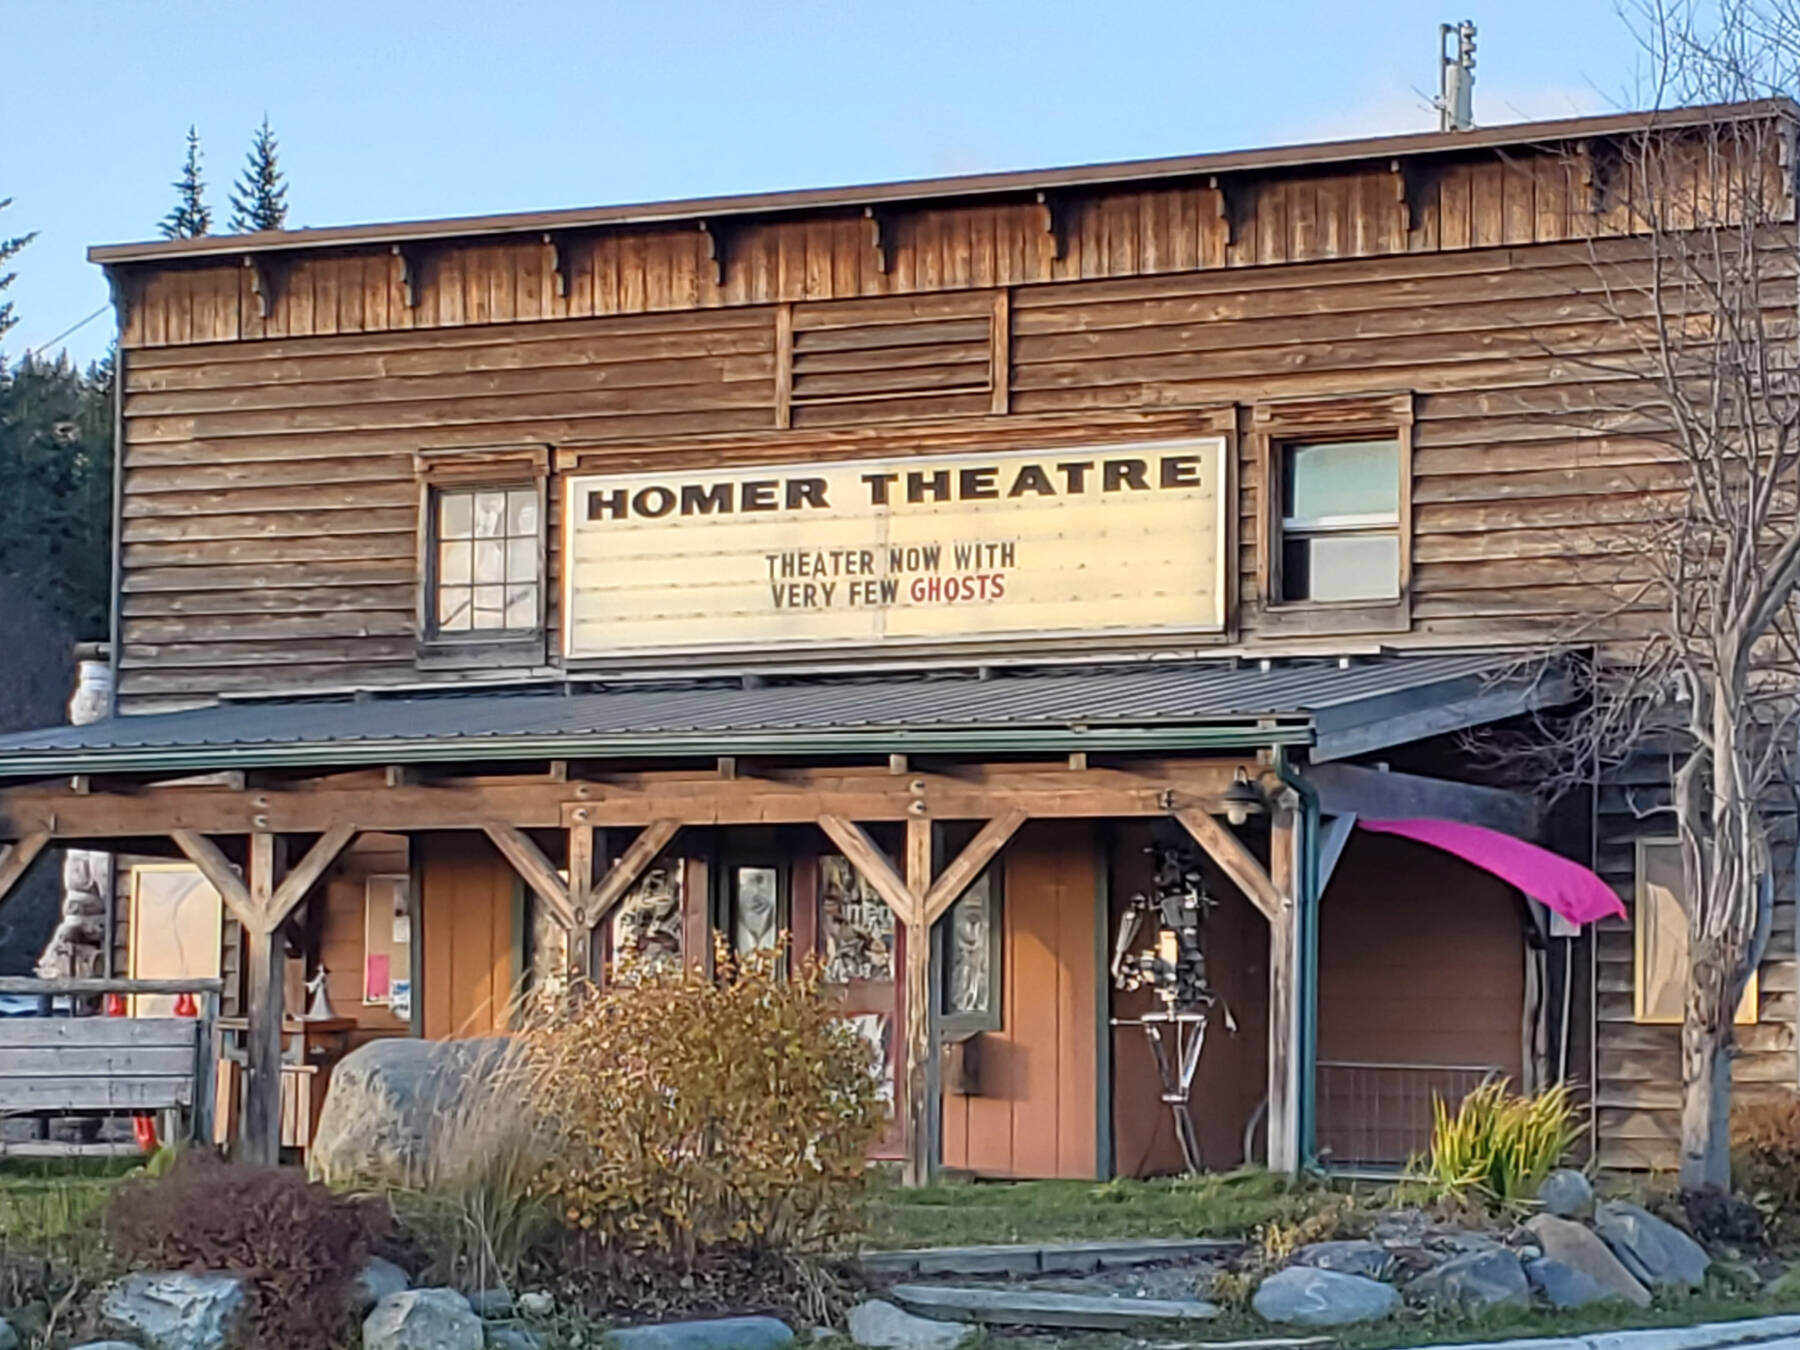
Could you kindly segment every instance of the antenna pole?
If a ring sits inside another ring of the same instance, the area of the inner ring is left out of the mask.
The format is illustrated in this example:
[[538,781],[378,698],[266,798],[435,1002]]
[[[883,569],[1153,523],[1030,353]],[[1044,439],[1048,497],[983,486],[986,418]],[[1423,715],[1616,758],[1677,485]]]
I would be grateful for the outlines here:
[[1476,37],[1476,27],[1472,21],[1465,20],[1455,25],[1440,24],[1440,93],[1436,103],[1440,116],[1440,131],[1465,131],[1474,128],[1473,95]]

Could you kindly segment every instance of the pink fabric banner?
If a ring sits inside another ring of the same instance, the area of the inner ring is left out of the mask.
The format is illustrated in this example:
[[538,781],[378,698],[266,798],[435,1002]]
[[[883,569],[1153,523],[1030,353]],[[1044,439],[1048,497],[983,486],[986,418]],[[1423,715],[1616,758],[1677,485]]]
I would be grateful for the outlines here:
[[1400,836],[1450,853],[1499,877],[1572,922],[1583,925],[1611,916],[1625,917],[1626,909],[1608,884],[1590,869],[1541,847],[1485,827],[1438,819],[1359,820],[1357,825],[1369,831]]

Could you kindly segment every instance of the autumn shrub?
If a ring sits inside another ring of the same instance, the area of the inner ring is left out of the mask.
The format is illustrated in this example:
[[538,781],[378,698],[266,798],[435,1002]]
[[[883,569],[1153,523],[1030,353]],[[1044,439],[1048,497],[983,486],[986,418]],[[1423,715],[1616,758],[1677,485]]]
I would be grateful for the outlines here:
[[298,1170],[244,1166],[197,1155],[185,1157],[164,1175],[145,1175],[120,1182],[103,1213],[105,1233],[118,1258],[135,1269],[218,1270],[241,1273],[250,1285],[244,1337],[248,1345],[283,1350],[333,1350],[345,1344],[351,1320],[351,1284],[371,1253],[388,1238],[386,1210],[377,1203],[344,1197],[306,1179]]
[[1800,1096],[1788,1095],[1778,1099],[1741,1106],[1733,1111],[1731,1122],[1732,1171],[1734,1187],[1774,1217],[1778,1225],[1789,1232],[1800,1230]]
[[842,1249],[861,1229],[868,1151],[887,1119],[868,1043],[843,1019],[812,968],[787,976],[777,955],[764,953],[737,964],[721,958],[718,977],[678,972],[648,977],[627,987],[573,998],[526,1031],[534,1109],[541,1122],[547,1158],[539,1185],[581,1250],[580,1267],[613,1290],[702,1286],[721,1262],[770,1293],[769,1281],[789,1283],[790,1307],[815,1303],[819,1258]]
[[1517,1213],[1530,1207],[1544,1178],[1561,1163],[1580,1137],[1576,1108],[1566,1085],[1558,1084],[1530,1096],[1514,1094],[1505,1079],[1491,1080],[1468,1094],[1453,1113],[1440,1097],[1433,1104],[1434,1123],[1429,1148],[1411,1167],[1412,1178],[1433,1198],[1454,1203],[1478,1201],[1494,1212]]

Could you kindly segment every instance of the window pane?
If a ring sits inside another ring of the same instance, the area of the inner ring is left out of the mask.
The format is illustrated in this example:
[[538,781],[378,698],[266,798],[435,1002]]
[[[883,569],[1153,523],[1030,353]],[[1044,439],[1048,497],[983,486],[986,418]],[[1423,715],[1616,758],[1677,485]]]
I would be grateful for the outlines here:
[[824,950],[823,980],[831,984],[847,984],[853,981],[890,981],[894,980],[895,918],[892,910],[844,856],[827,854],[819,859],[820,924]]
[[535,585],[508,587],[507,594],[504,625],[509,630],[534,629],[537,625],[537,589]]
[[505,546],[500,540],[479,539],[473,545],[474,567],[474,581],[478,584],[502,583],[505,579]]
[[[1687,965],[1688,931],[1678,896],[1684,883],[1679,843],[1673,840],[1643,840],[1637,845],[1637,893],[1633,925],[1636,932],[1636,1021],[1643,1023],[1680,1023],[1683,1019],[1688,977]],[[1756,1024],[1759,1016],[1759,984],[1753,972],[1733,1019],[1739,1024]]]
[[506,533],[510,536],[536,535],[538,527],[538,495],[536,489],[513,489],[507,494],[507,520]]
[[473,626],[480,629],[498,629],[504,626],[504,587],[500,585],[481,585],[473,588],[474,606]]
[[1399,594],[1399,539],[1395,534],[1330,534],[1313,536],[1290,536],[1283,541],[1282,590],[1284,599],[1322,601],[1397,599]]
[[440,631],[467,631],[471,625],[471,592],[465,587],[439,587],[437,612],[437,626]]
[[682,906],[684,891],[684,868],[678,859],[653,864],[625,896],[613,914],[611,937],[614,979],[630,984],[651,976],[680,971],[682,956]]
[[506,494],[501,491],[483,491],[474,494],[474,532],[477,537],[497,537],[503,534]]
[[439,495],[439,539],[468,538],[472,532],[472,495],[465,492],[446,492]]
[[992,1008],[992,945],[996,938],[993,921],[992,871],[984,872],[952,906],[945,917],[943,1010],[946,1015],[986,1013]]
[[1399,500],[1399,452],[1397,442],[1389,440],[1293,445],[1286,449],[1283,466],[1283,516],[1289,524],[1347,516],[1374,516],[1397,520]]
[[468,542],[446,542],[439,547],[438,579],[441,584],[449,586],[466,585],[472,581],[472,545]]
[[538,544],[535,537],[509,539],[506,544],[506,580],[510,583],[528,583],[537,581],[538,561]]
[[767,867],[737,867],[733,883],[733,947],[736,954],[742,956],[761,950],[773,949],[777,944],[779,933],[778,879],[776,869]]

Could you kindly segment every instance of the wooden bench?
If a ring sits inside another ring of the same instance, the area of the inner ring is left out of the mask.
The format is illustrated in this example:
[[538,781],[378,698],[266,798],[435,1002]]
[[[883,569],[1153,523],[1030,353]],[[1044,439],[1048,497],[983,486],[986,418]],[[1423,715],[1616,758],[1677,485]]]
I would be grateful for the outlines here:
[[[180,1119],[175,1137],[211,1141],[217,1055],[219,979],[159,980],[39,979],[0,977],[0,994],[34,996],[47,1011],[56,999],[91,1000],[108,996],[193,995],[198,1016],[41,1016],[0,1018],[0,1117],[26,1116],[38,1119],[167,1113]],[[0,1154],[59,1156],[128,1151],[127,1145],[62,1143],[41,1136],[31,1140],[0,1141]]]

